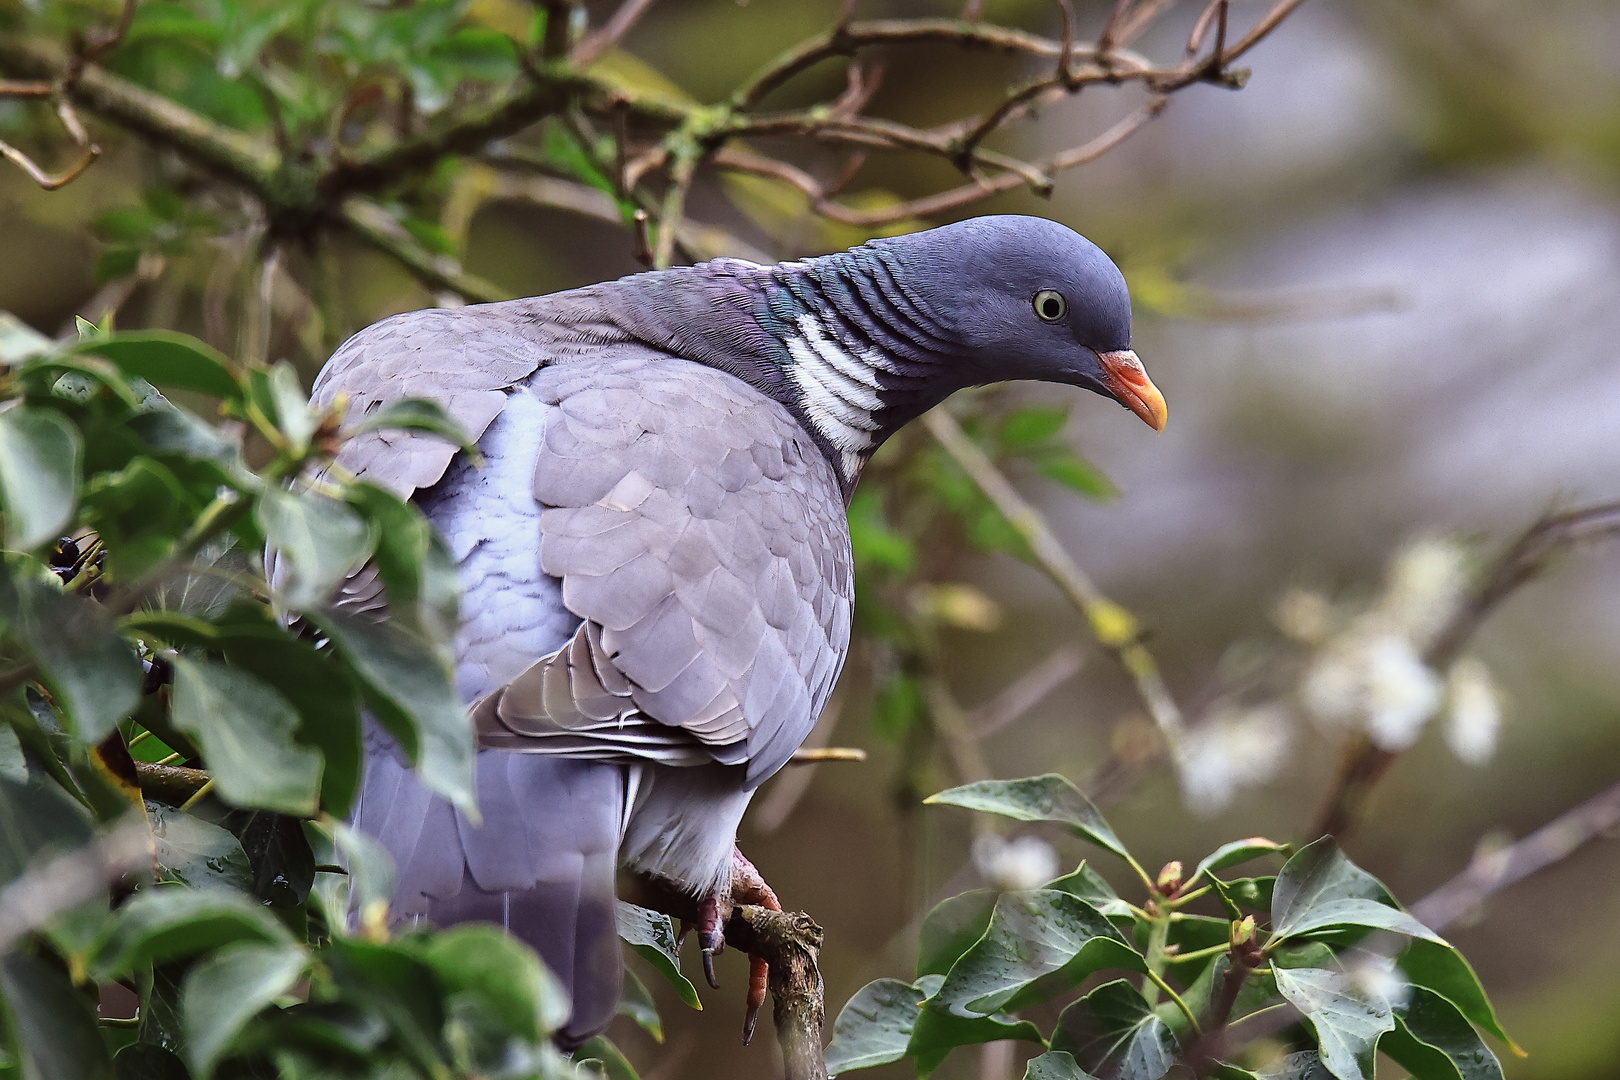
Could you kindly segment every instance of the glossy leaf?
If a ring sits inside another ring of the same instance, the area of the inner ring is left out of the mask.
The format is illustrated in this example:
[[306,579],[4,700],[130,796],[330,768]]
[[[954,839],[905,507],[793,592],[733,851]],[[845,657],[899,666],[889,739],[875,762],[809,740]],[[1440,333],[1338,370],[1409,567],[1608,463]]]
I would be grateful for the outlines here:
[[1080,982],[1094,971],[1109,967],[1144,970],[1144,961],[1106,917],[1075,895],[1054,890],[1003,893],[996,902],[991,921],[982,938],[956,961],[929,1007],[947,1010],[959,1016],[983,1015],[1045,999]]
[[621,901],[615,904],[618,936],[654,967],[669,981],[683,1001],[692,1008],[701,1010],[702,1006],[695,987],[680,971],[673,926],[667,915]]
[[1243,917],[1245,909],[1254,912],[1269,912],[1272,907],[1276,880],[1274,876],[1251,878],[1241,878],[1226,882],[1211,876],[1206,879],[1214,891],[1216,896],[1231,918],[1238,919]]
[[1045,775],[1010,781],[995,780],[978,782],[940,792],[924,800],[926,804],[959,806],[1023,821],[1047,821],[1064,825],[1077,835],[1084,837],[1124,857],[1128,857],[1126,850],[1095,806],[1065,778],[1056,774]]
[[656,1004],[650,992],[637,974],[627,968],[624,973],[624,986],[617,1014],[627,1016],[640,1027],[658,1043],[664,1043],[664,1032]]
[[168,330],[151,329],[117,334],[77,345],[69,352],[79,354],[93,354],[109,360],[128,375],[143,379],[159,387],[174,387],[233,401],[241,395],[241,389],[225,356],[204,342],[188,335]]
[[159,803],[149,803],[147,813],[153,837],[155,861],[161,870],[163,879],[195,889],[225,889],[243,892],[251,890],[253,882],[253,869],[241,844],[229,831]]
[[1081,1068],[1071,1054],[1063,1051],[1049,1051],[1030,1060],[1026,1065],[1024,1080],[1097,1080],[1092,1075]]
[[374,536],[364,521],[351,508],[336,500],[315,492],[296,493],[278,488],[267,489],[256,506],[257,520],[274,555],[274,567],[267,566],[271,585],[282,602],[292,611],[304,611],[329,600],[346,577],[368,559],[374,546]]
[[1381,1038],[1378,1048],[1417,1077],[1427,1080],[1503,1080],[1501,1065],[1457,1007],[1439,995],[1422,987],[1412,987],[1406,1009],[1396,1011],[1396,1027]]
[[0,959],[0,997],[4,998],[12,1035],[21,1060],[19,1074],[27,1080],[113,1080],[113,1065],[98,1028],[92,1003],[85,1001],[75,990],[64,971],[24,952],[13,952]]
[[828,1072],[833,1075],[895,1062],[904,1057],[925,995],[915,987],[899,980],[884,978],[870,983],[861,989],[844,1005],[834,1025],[833,1038],[824,1053]]
[[639,1075],[632,1064],[612,1041],[605,1036],[599,1035],[587,1041],[573,1056],[573,1063],[578,1066],[584,1066],[577,1075],[582,1077],[592,1075],[595,1069],[608,1080],[639,1080]]
[[989,926],[998,895],[994,890],[974,890],[947,899],[935,906],[925,918],[920,930],[916,973],[918,977],[931,974],[945,975],[958,958],[978,941]]
[[1389,1002],[1345,972],[1319,968],[1273,968],[1277,987],[1282,996],[1298,1009],[1315,1033],[1323,1065],[1337,1080],[1372,1080],[1375,1051],[1382,1033],[1395,1029],[1395,1019]]
[[1343,899],[1360,899],[1391,903],[1391,897],[1382,884],[1348,860],[1331,837],[1324,837],[1295,853],[1282,868],[1274,887],[1271,911],[1273,927],[1286,926],[1304,918],[1306,913],[1320,905]]
[[1135,988],[1122,979],[1102,985],[1063,1010],[1051,1040],[1052,1049],[1070,1053],[1085,1069],[1110,1080],[1157,1080],[1173,1066],[1178,1045],[1171,1030]]
[[1442,945],[1447,943],[1408,913],[1373,900],[1354,898],[1325,901],[1310,908],[1293,907],[1287,920],[1274,926],[1274,935],[1279,938],[1288,938],[1328,929],[1351,927],[1386,930],[1413,937],[1423,938]]
[[1129,904],[1119,897],[1105,880],[1083,860],[1073,872],[1047,883],[1043,888],[1065,892],[1077,896],[1110,918],[1118,920],[1134,919]]
[[303,949],[287,944],[266,944],[246,942],[230,945],[200,960],[184,978],[181,1000],[184,1057],[196,1080],[206,1080],[211,1074],[245,1024],[280,995],[288,991],[306,967],[309,959]]
[[1199,863],[1191,877],[1187,879],[1188,888],[1195,887],[1202,876],[1270,854],[1287,852],[1288,845],[1278,843],[1263,837],[1253,837],[1222,845]]
[[160,886],[143,890],[117,910],[110,931],[93,956],[92,967],[102,978],[114,978],[135,972],[151,964],[205,952],[229,943],[243,940],[282,945],[291,940],[286,930],[264,907],[235,892],[223,890],[196,890],[178,886]]
[[430,644],[395,624],[324,610],[308,616],[331,640],[360,680],[368,704],[416,765],[423,782],[477,820],[476,801],[472,794],[474,751],[471,723],[455,689],[446,660]]
[[172,717],[176,726],[199,742],[220,794],[234,805],[280,810],[294,814],[312,814],[317,804],[321,764],[319,756],[290,739],[299,719],[289,703],[272,687],[248,673],[216,662],[179,656],[173,659]]
[[[914,1058],[918,1075],[926,1076],[939,1066],[952,1050],[959,1047],[1004,1041],[1026,1041],[1045,1047],[1045,1040],[1033,1023],[1003,1013],[966,1017],[925,1006],[918,1013],[906,1050],[907,1056]],[[936,991],[941,979],[935,975],[919,979],[913,986],[925,995]]]
[[453,637],[457,625],[460,591],[457,568],[441,538],[417,509],[383,488],[360,482],[347,491],[347,500],[368,523],[378,542],[371,556],[383,582],[391,619],[403,619],[430,640],[447,641]]
[[78,431],[56,411],[23,405],[0,412],[0,495],[4,508],[4,536],[6,549],[28,552],[58,537],[72,520],[78,486],[82,448]]
[[76,738],[89,745],[101,741],[138,704],[144,673],[131,645],[114,632],[98,605],[87,599],[66,594],[43,577],[43,569],[26,559],[11,565],[0,563],[0,621],[12,637],[31,657]]
[[1525,1054],[1505,1032],[1473,969],[1466,959],[1454,948],[1421,939],[1414,939],[1397,959],[1398,966],[1413,985],[1426,988],[1442,996],[1457,1008],[1471,1022],[1500,1040],[1515,1054],[1521,1057]]
[[534,1043],[540,1043],[567,1021],[570,1009],[568,991],[542,963],[532,949],[494,925],[470,922],[438,933],[425,940],[419,952],[448,993],[468,993],[478,998],[481,1010],[497,1021],[503,1031],[517,1034]]

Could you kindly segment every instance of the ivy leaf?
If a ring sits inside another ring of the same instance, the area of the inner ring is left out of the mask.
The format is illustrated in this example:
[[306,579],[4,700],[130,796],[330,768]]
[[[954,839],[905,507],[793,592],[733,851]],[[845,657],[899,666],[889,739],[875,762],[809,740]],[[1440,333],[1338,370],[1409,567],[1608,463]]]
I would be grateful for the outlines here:
[[977,782],[940,792],[924,800],[925,804],[958,806],[1024,821],[1048,821],[1066,825],[1074,833],[1090,840],[1128,859],[1128,852],[1094,805],[1067,779],[1057,774],[1046,774],[1041,776],[1009,781],[994,780]]
[[1062,484],[1079,494],[1098,502],[1109,502],[1119,496],[1119,490],[1110,479],[1093,465],[1073,453],[1065,452],[1045,458],[1037,467],[1042,476]]
[[83,342],[68,350],[70,355],[95,355],[110,361],[127,375],[142,379],[159,387],[171,387],[193,391],[228,401],[240,400],[242,390],[225,355],[202,341],[182,333],[165,330],[141,330]]
[[113,1080],[113,1066],[93,1012],[62,971],[20,950],[0,958],[0,994],[4,999],[20,1063],[14,1058],[7,1064],[21,1067],[17,1074],[32,1080]]
[[1413,937],[1422,938],[1441,945],[1448,943],[1406,912],[1369,899],[1345,898],[1324,902],[1303,911],[1296,905],[1286,921],[1274,927],[1274,937],[1285,939],[1333,928],[1356,927],[1387,930]]
[[1274,965],[1273,971],[1279,993],[1299,1010],[1315,1032],[1323,1065],[1337,1080],[1372,1080],[1376,1047],[1382,1034],[1395,1028],[1395,1019],[1389,1001],[1362,986],[1351,976],[1342,972],[1319,968],[1283,968]]
[[[905,1054],[915,1059],[918,1076],[926,1076],[941,1064],[950,1051],[958,1047],[1010,1040],[1033,1042],[1044,1048],[1046,1044],[1039,1030],[1031,1022],[1001,1013],[966,1018],[938,1008],[929,1008],[926,1003],[917,1015]],[[931,975],[918,980],[913,986],[923,995],[935,994],[942,980],[941,976]]]
[[1007,415],[999,424],[998,440],[1003,447],[1012,450],[1024,449],[1048,441],[1061,431],[1068,419],[1068,409],[1033,407],[1015,411]]
[[155,861],[161,869],[164,880],[177,882],[194,890],[224,889],[239,892],[250,892],[253,882],[253,869],[241,844],[229,831],[159,803],[148,802],[147,814],[153,836]]
[[1070,1053],[1083,1067],[1108,1080],[1158,1080],[1174,1065],[1177,1046],[1173,1033],[1137,990],[1123,979],[1100,986],[1062,1011],[1052,1037],[1052,1049]]
[[18,405],[0,414],[0,490],[5,512],[5,544],[9,550],[30,551],[59,536],[72,519],[80,472],[82,449],[78,431],[55,410]]
[[925,996],[921,990],[898,979],[884,978],[867,984],[844,1005],[835,1023],[833,1037],[825,1052],[827,1071],[833,1075],[895,1062],[904,1057]]
[[1228,883],[1209,875],[1208,880],[1217,897],[1232,919],[1243,918],[1242,907],[1257,912],[1269,912],[1272,906],[1276,876],[1234,879]]
[[87,599],[64,593],[46,577],[44,569],[29,559],[10,564],[0,561],[0,621],[13,641],[28,653],[77,740],[87,744],[100,742],[139,704],[143,670],[132,646],[113,631],[98,605]]
[[1295,853],[1282,868],[1274,887],[1271,913],[1273,926],[1280,928],[1304,919],[1307,913],[1322,904],[1345,899],[1362,899],[1392,905],[1392,897],[1381,883],[1349,861],[1342,853],[1332,837],[1323,837]]
[[383,582],[391,619],[403,619],[431,640],[449,641],[454,635],[458,620],[460,589],[457,567],[440,537],[418,510],[383,488],[364,482],[352,485],[345,494],[349,504],[363,517],[378,540],[371,558]]
[[90,965],[99,978],[110,979],[133,973],[152,964],[206,952],[232,942],[245,940],[280,945],[291,943],[288,933],[267,909],[240,894],[224,890],[197,890],[176,886],[161,886],[140,892],[117,910],[110,930],[98,946]]
[[455,420],[436,402],[426,399],[408,398],[393,402],[364,416],[358,424],[345,432],[345,437],[351,438],[370,432],[384,430],[398,430],[417,431],[436,436],[477,457],[477,452],[462,426]]
[[445,659],[426,641],[393,622],[375,622],[366,617],[325,610],[305,616],[326,633],[360,681],[368,705],[417,766],[423,782],[477,821],[477,805],[473,794],[474,750],[471,724],[455,690]]
[[1200,862],[1191,877],[1187,879],[1187,887],[1193,887],[1201,876],[1247,862],[1266,854],[1288,852],[1289,846],[1261,837],[1252,837],[1247,839],[1224,844]]
[[1047,883],[1043,888],[1061,891],[1077,896],[1111,919],[1135,920],[1129,905],[1117,895],[1109,884],[1083,860],[1073,872]]
[[616,918],[619,937],[661,973],[671,984],[685,1003],[694,1009],[702,1010],[702,1005],[694,985],[680,972],[673,928],[669,916],[618,900],[616,907]]
[[1504,1043],[1516,1055],[1522,1057],[1526,1054],[1504,1031],[1471,965],[1456,949],[1421,939],[1414,939],[1397,959],[1397,964],[1406,977],[1414,986],[1426,988],[1446,999],[1469,1020]]
[[291,737],[299,718],[289,703],[272,686],[245,672],[216,662],[176,656],[173,663],[172,718],[176,727],[197,740],[222,796],[235,805],[262,807],[306,816],[316,809],[322,759],[316,753],[297,744]]
[[990,923],[998,894],[991,890],[974,890],[947,899],[935,906],[925,918],[920,930],[916,974],[918,978],[931,974],[946,975],[956,961],[983,936]]
[[420,953],[448,994],[466,993],[478,998],[480,1010],[497,1021],[502,1032],[517,1034],[537,1045],[566,1022],[571,1008],[567,989],[543,965],[533,950],[493,925],[469,922],[424,938]]
[[290,944],[266,944],[247,942],[231,945],[200,960],[186,975],[181,992],[181,1009],[184,1056],[195,1080],[207,1080],[244,1025],[277,997],[289,990],[307,966],[308,958],[304,950]]
[[344,579],[368,559],[375,545],[375,538],[364,520],[350,508],[337,500],[314,492],[297,493],[274,487],[265,490],[256,507],[256,517],[273,554],[274,565],[267,567],[267,577],[281,600],[290,610],[303,612],[330,599]]
[[1050,1051],[1030,1060],[1026,1065],[1024,1080],[1097,1080],[1091,1074],[1080,1068],[1074,1057],[1067,1052],[1059,1051]]
[[624,986],[617,1013],[628,1017],[651,1036],[659,1044],[664,1043],[664,1034],[660,1015],[650,992],[637,974],[627,968],[624,973]]
[[939,991],[930,999],[930,1008],[944,1009],[960,1016],[983,1015],[1040,1001],[1073,986],[1095,971],[1110,966],[1142,971],[1146,963],[1106,917],[1077,896],[1053,889],[1003,893],[997,901],[985,935],[955,962]]
[[1379,1049],[1415,1076],[1430,1080],[1502,1080],[1503,1075],[1500,1064],[1456,1006],[1439,995],[1422,987],[1413,987],[1405,1010],[1397,1011],[1395,1029],[1384,1034],[1378,1045]]

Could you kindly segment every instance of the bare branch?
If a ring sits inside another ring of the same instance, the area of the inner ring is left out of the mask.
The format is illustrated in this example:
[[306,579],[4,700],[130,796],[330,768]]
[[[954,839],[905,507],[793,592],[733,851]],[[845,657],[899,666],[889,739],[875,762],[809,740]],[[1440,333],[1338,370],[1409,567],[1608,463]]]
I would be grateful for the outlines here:
[[1464,871],[1417,902],[1411,909],[1414,916],[1432,929],[1443,930],[1494,893],[1573,854],[1585,844],[1620,825],[1620,783],[1616,783],[1522,839],[1500,850],[1477,853]]
[[976,738],[985,738],[1017,720],[1064,683],[1079,673],[1085,661],[1079,649],[1064,644],[1020,675],[989,701],[976,708],[967,719],[968,726]]
[[0,79],[0,98],[15,97],[38,98],[49,98],[54,92],[54,85],[48,81],[39,81]]
[[[1557,557],[1578,543],[1620,536],[1620,501],[1543,516],[1502,553],[1432,641],[1423,658],[1426,665],[1441,672],[1451,667],[1477,630],[1500,605],[1516,591],[1545,572]],[[1341,838],[1358,824],[1370,793],[1399,755],[1379,747],[1361,733],[1349,740],[1342,753],[1338,776],[1318,815],[1311,836],[1333,835]]]
[[824,747],[814,748],[802,747],[789,758],[789,764],[804,765],[826,762],[863,762],[867,760],[867,753],[864,749],[845,747]]
[[70,183],[85,171],[99,157],[100,149],[94,145],[89,146],[81,159],[61,174],[52,174],[44,170],[22,151],[0,139],[0,153],[14,163],[42,188],[46,190],[56,190]]
[[678,155],[669,187],[662,203],[658,221],[657,242],[653,255],[652,265],[654,269],[665,269],[670,266],[675,252],[677,237],[685,216],[685,204],[694,178],[697,161],[696,154]]
[[604,53],[615,47],[634,26],[651,6],[654,0],[624,0],[599,31],[585,37],[574,49],[569,58],[571,63],[581,68],[586,68]]
[[395,259],[426,285],[456,293],[471,302],[491,302],[510,298],[509,294],[492,283],[464,271],[454,259],[431,251],[414,238],[382,207],[358,197],[351,197],[342,204],[342,221],[359,237]]
[[1035,561],[1085,617],[1098,643],[1108,650],[1131,678],[1142,701],[1172,748],[1178,746],[1184,725],[1181,712],[1165,684],[1155,661],[1141,642],[1137,621],[1129,612],[1105,596],[1071,558],[1041,514],[1015,488],[945,410],[938,407],[925,414],[922,421],[932,435],[966,473],[1028,545]]

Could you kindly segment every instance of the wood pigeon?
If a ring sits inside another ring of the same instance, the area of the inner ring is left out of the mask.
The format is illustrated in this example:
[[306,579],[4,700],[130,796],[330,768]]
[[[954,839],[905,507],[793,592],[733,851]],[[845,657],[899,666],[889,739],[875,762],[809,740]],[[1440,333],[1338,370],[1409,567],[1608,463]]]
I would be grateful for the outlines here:
[[[495,922],[532,945],[572,992],[573,1014],[557,1040],[568,1050],[603,1030],[615,1013],[623,977],[615,927],[615,871],[648,873],[704,901],[700,936],[706,963],[722,942],[717,911],[728,911],[735,871],[753,871],[734,849],[738,824],[754,792],[806,739],[837,678],[849,644],[854,584],[845,509],[867,459],[897,429],[960,388],[1022,378],[1077,385],[1114,398],[1159,430],[1166,406],[1133,352],[1127,283],[1103,251],[1065,226],[1035,217],[992,215],[773,267],[724,258],[529,299],[393,316],[355,335],[328,361],[314,388],[322,406],[345,394],[354,415],[409,396],[438,400],[478,443],[483,465],[427,434],[374,432],[347,443],[337,464],[413,500],[451,549],[464,591],[454,671],[477,732],[478,826],[421,785],[381,728],[371,726],[356,827],[386,846],[399,870],[395,918]],[[381,605],[374,573],[351,578],[339,603],[374,611]]]

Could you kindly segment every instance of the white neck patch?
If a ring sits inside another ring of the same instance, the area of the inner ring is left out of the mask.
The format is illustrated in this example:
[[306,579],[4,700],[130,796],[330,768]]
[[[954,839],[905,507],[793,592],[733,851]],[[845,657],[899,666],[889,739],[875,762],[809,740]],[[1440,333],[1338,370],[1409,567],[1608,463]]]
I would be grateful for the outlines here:
[[869,449],[881,424],[875,417],[884,407],[878,392],[881,386],[875,368],[888,367],[881,355],[870,349],[854,355],[831,336],[813,315],[805,313],[796,320],[801,334],[790,336],[785,342],[794,362],[788,372],[799,391],[804,412],[820,434],[840,453],[845,478],[853,482],[864,462],[863,452]]

